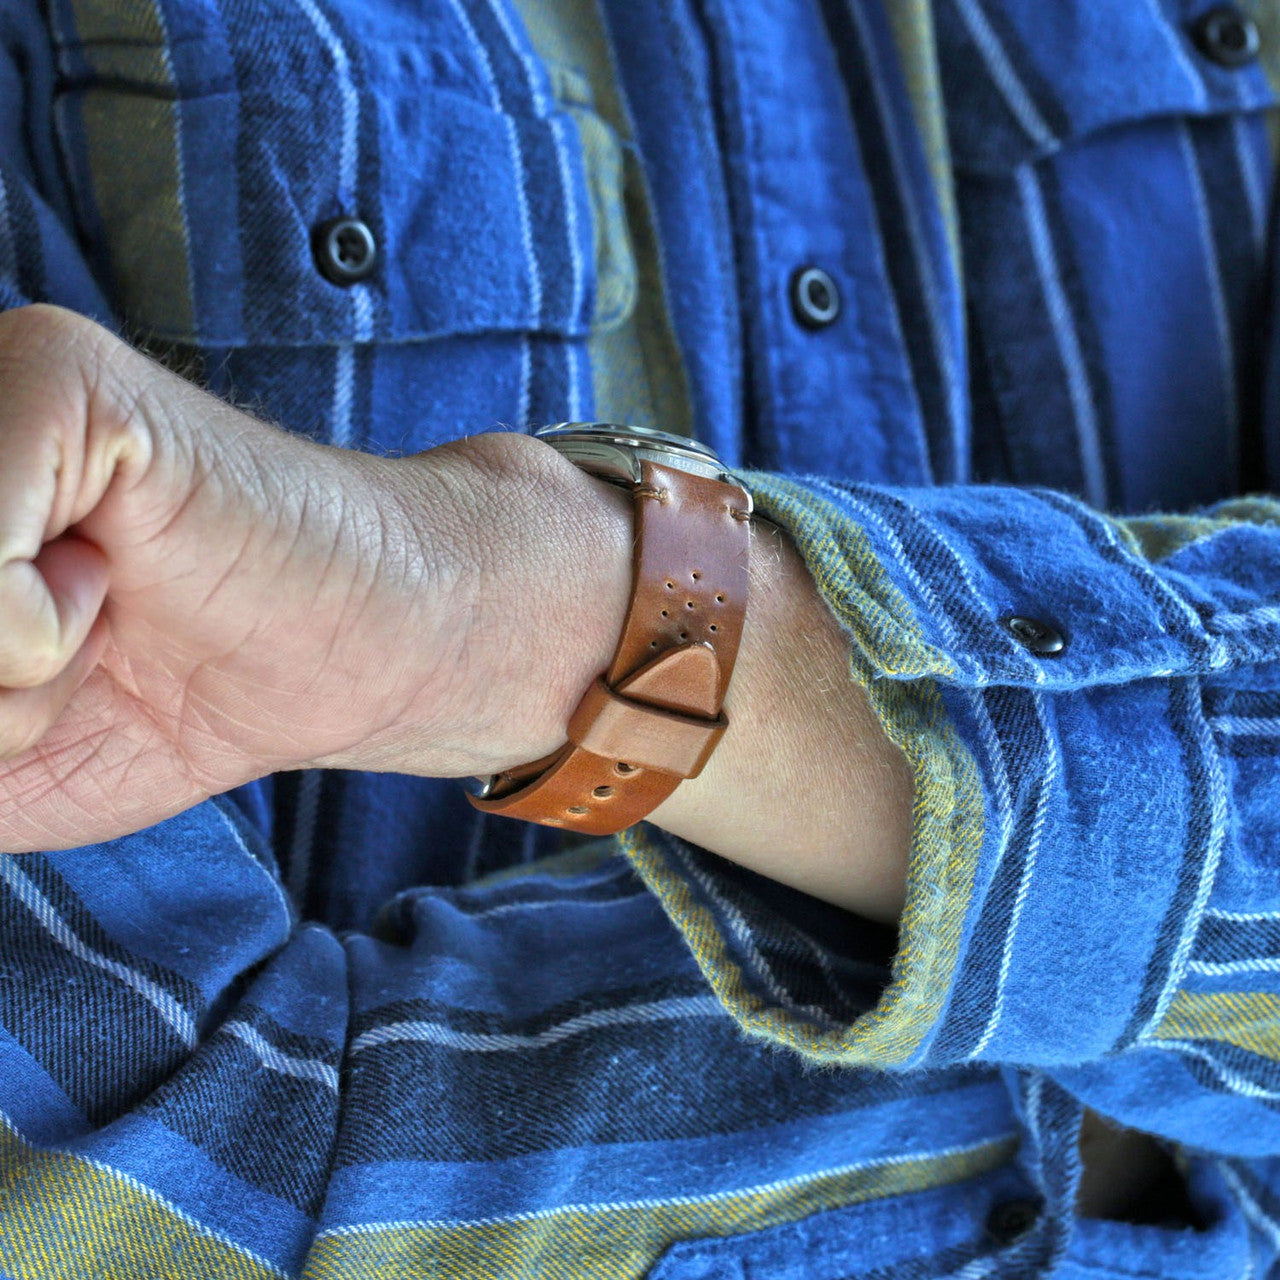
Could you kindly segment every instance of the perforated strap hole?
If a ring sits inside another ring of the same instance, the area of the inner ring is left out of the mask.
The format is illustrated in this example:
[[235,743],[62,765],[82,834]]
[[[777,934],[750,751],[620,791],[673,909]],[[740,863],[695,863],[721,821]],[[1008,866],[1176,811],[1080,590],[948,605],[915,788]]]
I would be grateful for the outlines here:
[[636,771],[636,767],[628,763],[619,761],[615,765],[616,772],[622,775],[630,774]]
[[709,624],[709,630],[714,633],[718,631],[718,626],[715,624]]
[[686,609],[693,610],[695,607],[695,602],[691,601],[686,601],[685,605]]
[[593,789],[593,796],[603,799],[614,795],[614,788],[607,785],[598,786]]
[[668,580],[665,584],[666,589],[670,590],[674,590],[675,586],[674,582]]
[[716,603],[721,604],[725,603],[725,596],[722,594],[716,594],[715,599]]
[[661,616],[665,618],[669,616],[669,611],[665,609],[661,611]]
[[692,571],[691,576],[692,580],[696,582],[702,577],[701,571]]
[[578,816],[588,814],[590,811],[587,806],[572,806],[567,809],[567,813]]

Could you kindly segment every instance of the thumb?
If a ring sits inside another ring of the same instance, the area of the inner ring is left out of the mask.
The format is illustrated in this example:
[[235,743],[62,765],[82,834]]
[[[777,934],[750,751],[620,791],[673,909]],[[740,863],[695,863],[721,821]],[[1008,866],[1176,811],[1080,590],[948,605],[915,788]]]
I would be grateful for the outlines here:
[[98,616],[108,588],[108,563],[102,552],[91,543],[69,534],[46,545],[32,560],[14,559],[0,567],[0,617],[5,621],[0,630],[0,687],[27,688],[44,684],[56,677],[79,651]]

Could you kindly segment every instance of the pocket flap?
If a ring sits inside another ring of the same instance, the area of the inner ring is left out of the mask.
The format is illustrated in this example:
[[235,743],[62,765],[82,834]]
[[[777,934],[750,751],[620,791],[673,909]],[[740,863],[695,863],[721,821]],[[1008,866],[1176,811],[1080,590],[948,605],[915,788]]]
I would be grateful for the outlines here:
[[952,155],[957,171],[998,172],[1050,155],[1068,142],[1111,127],[1168,115],[1199,116],[1261,109],[1275,105],[1276,98],[1259,63],[1231,69],[1219,65],[1199,50],[1190,35],[1196,21],[1213,5],[1101,0],[941,0],[935,7],[936,36]]
[[[82,231],[130,327],[152,339],[209,347],[314,345],[515,332],[574,338],[611,323],[632,303],[615,285],[634,275],[627,236],[598,237],[601,210],[623,207],[620,152],[612,132],[589,119],[592,154],[584,154],[582,121],[592,113],[550,101],[516,111],[498,104],[457,52],[424,40],[371,39],[351,58],[336,56],[323,40],[264,41],[232,62],[226,41],[211,29],[180,33],[165,45],[148,29],[61,43],[60,112],[77,121],[67,155]],[[354,288],[333,283],[322,274],[312,248],[317,228],[338,217],[364,220],[376,244],[377,266]]]

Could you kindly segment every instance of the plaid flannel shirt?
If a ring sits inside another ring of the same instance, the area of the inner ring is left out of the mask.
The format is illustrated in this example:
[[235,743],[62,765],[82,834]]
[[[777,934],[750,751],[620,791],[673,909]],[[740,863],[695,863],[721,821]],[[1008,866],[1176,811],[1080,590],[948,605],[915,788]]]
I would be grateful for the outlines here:
[[[1280,463],[1272,150],[1280,6],[1259,0],[1231,11],[1260,31],[1261,53],[1234,61],[1204,33],[1205,0],[190,0],[5,0],[0,7],[0,304],[54,300],[114,325],[213,389],[295,430],[356,449],[414,452],[467,431],[593,416],[695,433],[746,473],[762,513],[788,529],[851,641],[851,670],[915,769],[915,831],[905,914],[894,932],[821,905],[642,825],[619,840],[561,849],[554,834],[472,813],[454,783],[319,771],[266,779],[123,840],[70,852],[0,857],[0,1273],[7,1277],[626,1278],[1265,1277],[1280,1255],[1280,507],[1260,496]],[[1185,1175],[1194,1215],[1154,1226],[1078,1219],[1076,1141],[1084,1106],[1167,1142]],[[363,218],[381,249],[375,275],[346,289],[316,271],[312,229],[337,215]],[[790,281],[807,264],[829,272],[842,306],[823,329],[797,324]],[[1068,638],[1060,657],[1035,656],[1000,621],[1013,613],[1047,621]]]

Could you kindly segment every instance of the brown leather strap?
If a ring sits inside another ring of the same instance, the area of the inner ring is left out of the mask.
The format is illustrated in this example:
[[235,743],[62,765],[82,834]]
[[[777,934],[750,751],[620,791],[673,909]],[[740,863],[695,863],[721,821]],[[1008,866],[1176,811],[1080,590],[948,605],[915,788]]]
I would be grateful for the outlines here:
[[635,486],[636,530],[632,595],[620,641],[609,670],[589,688],[569,722],[569,743],[552,755],[498,775],[472,803],[483,810],[596,835],[611,834],[634,824],[664,801],[684,778],[698,775],[728,723],[721,711],[741,637],[747,599],[750,499],[740,487],[643,460],[641,482]]

